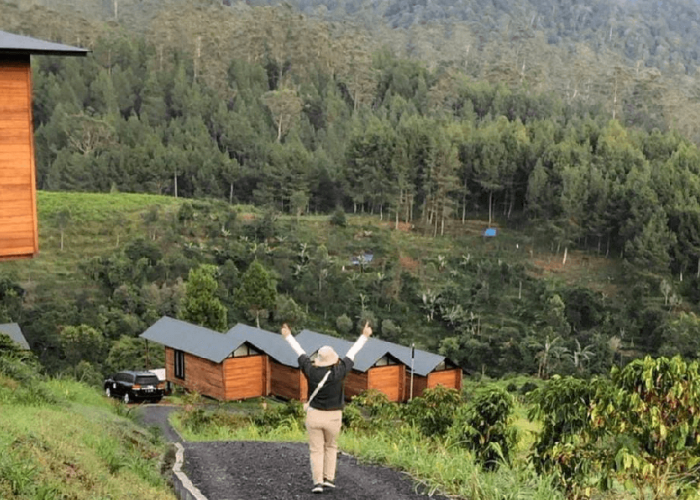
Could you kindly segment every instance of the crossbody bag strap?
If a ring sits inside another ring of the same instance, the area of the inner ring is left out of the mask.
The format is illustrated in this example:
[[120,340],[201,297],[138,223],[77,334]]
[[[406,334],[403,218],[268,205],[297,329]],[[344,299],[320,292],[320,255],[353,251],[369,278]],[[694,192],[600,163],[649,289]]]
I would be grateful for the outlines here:
[[327,380],[330,374],[330,370],[328,370],[315,389],[307,401],[304,408],[308,408],[311,402],[316,395],[323,386]]

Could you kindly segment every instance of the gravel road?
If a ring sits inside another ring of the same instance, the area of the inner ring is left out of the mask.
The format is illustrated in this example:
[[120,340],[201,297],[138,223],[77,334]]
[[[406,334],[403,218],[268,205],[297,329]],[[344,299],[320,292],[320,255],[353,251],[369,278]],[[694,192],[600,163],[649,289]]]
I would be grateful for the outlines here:
[[430,498],[437,500],[448,500],[443,496],[422,494],[417,491],[415,482],[405,474],[385,467],[359,464],[355,458],[341,453],[338,459],[336,488],[320,494],[311,493],[311,482],[307,443],[270,442],[183,442],[167,422],[168,414],[178,407],[159,405],[146,405],[138,409],[139,417],[143,425],[160,427],[165,439],[182,442],[185,449],[185,462],[183,469],[193,483],[208,500],[299,500],[332,497],[345,500],[385,499],[390,500],[422,500]]

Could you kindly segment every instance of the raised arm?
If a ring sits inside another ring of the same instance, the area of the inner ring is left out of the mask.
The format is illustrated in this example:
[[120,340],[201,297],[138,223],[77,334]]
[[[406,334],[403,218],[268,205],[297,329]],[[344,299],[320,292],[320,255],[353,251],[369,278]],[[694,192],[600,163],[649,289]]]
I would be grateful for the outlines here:
[[349,358],[354,361],[355,356],[361,349],[366,343],[372,333],[372,329],[369,325],[367,321],[363,329],[362,334],[350,349],[346,355]]
[[284,338],[290,345],[297,355],[300,356],[303,354],[306,354],[304,350],[292,335],[291,330],[286,323],[282,324],[281,333]]

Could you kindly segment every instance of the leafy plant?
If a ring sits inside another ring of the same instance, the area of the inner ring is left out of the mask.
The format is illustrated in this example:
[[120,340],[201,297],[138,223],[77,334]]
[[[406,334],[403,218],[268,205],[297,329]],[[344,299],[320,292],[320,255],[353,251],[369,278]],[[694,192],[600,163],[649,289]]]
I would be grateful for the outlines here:
[[429,388],[424,391],[422,396],[412,399],[406,406],[404,410],[405,417],[408,421],[417,426],[425,436],[442,436],[446,434],[453,422],[455,412],[461,402],[459,391],[439,385],[434,388]]
[[512,414],[514,403],[513,397],[504,390],[497,388],[482,390],[468,403],[458,408],[449,435],[451,442],[473,451],[477,459],[486,469],[495,470],[500,463],[509,463],[517,442],[517,430],[512,424]]

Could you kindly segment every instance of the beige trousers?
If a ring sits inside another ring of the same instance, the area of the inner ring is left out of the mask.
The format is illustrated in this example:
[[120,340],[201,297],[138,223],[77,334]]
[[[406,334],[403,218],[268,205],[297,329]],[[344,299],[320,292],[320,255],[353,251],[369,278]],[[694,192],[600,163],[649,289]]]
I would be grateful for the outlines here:
[[311,409],[307,413],[306,424],[309,440],[309,447],[313,484],[322,483],[324,479],[335,481],[337,454],[337,438],[340,432],[342,421],[342,410],[326,411]]

